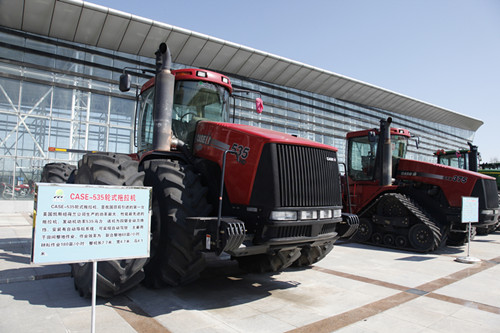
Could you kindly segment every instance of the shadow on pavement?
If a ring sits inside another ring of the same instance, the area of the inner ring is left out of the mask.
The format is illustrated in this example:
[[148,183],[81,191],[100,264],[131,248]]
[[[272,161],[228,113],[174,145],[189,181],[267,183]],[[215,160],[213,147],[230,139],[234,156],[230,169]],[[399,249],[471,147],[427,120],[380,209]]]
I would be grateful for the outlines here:
[[[280,272],[255,274],[247,273],[239,269],[236,262],[231,260],[221,260],[220,262],[212,263],[202,274],[200,279],[188,285],[161,289],[148,289],[142,286],[129,292],[128,297],[141,307],[148,314],[153,317],[183,309],[190,310],[198,310],[219,309],[237,305],[246,304],[269,296],[278,291],[298,287],[300,283],[293,281],[280,281],[275,278]],[[116,305],[113,299],[109,303]]]
[[[226,260],[211,264],[202,274],[200,279],[186,286],[168,287],[161,289],[149,289],[140,285],[127,293],[111,299],[97,298],[97,303],[112,306],[128,305],[126,299],[130,299],[138,305],[130,310],[144,316],[144,311],[150,316],[164,314],[181,309],[194,309],[198,310],[215,309],[250,302],[270,296],[275,291],[297,287],[300,283],[293,281],[286,282],[278,281],[273,277],[280,273],[248,274],[241,271],[233,261]],[[0,271],[0,296],[11,295],[15,301],[26,301],[33,305],[42,305],[52,308],[67,308],[89,306],[92,299],[80,297],[73,285],[73,281],[70,277],[70,266],[66,265],[28,266]],[[21,261],[17,256],[6,253],[0,253],[4,261]],[[29,263],[29,258],[23,257],[22,262]],[[11,275],[11,282],[5,282]],[[15,280],[21,278],[25,280]]]

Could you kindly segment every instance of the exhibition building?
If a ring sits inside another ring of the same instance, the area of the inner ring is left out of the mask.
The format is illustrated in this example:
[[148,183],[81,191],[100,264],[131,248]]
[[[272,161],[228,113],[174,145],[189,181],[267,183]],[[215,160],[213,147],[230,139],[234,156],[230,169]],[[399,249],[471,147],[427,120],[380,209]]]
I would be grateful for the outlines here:
[[[378,127],[380,119],[392,117],[393,126],[407,129],[419,139],[419,145],[409,143],[408,158],[424,161],[434,161],[433,153],[439,148],[454,149],[466,147],[483,121],[367,83],[293,60],[204,34],[169,25],[167,15],[163,23],[79,0],[5,0],[0,2],[0,182],[14,186],[39,181],[44,164],[60,162],[76,165],[85,151],[102,151],[128,153],[136,151],[134,135],[135,127],[136,96],[142,85],[154,75],[149,72],[155,69],[155,53],[160,43],[165,42],[172,51],[173,69],[200,68],[221,73],[229,77],[235,90],[230,121],[278,131],[337,147],[339,160],[345,160],[345,138],[347,132]],[[126,93],[119,91],[118,80],[126,68],[132,75],[132,89]],[[262,113],[255,112],[255,100],[258,96],[263,100],[264,108]],[[67,148],[71,151],[50,151],[49,147]]]

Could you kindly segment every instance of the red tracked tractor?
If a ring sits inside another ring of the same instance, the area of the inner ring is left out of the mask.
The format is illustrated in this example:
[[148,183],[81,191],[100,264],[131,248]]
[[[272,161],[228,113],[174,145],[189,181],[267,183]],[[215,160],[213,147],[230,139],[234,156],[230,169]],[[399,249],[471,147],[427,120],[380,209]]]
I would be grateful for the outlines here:
[[[228,77],[207,70],[195,69],[170,70],[170,54],[164,42],[157,52],[157,74],[142,87],[136,121],[136,133],[138,152],[130,155],[94,152],[84,155],[75,171],[63,165],[56,165],[64,175],[52,175],[54,179],[73,177],[75,183],[86,184],[148,186],[153,188],[150,258],[99,262],[98,269],[97,295],[109,297],[125,291],[142,281],[153,287],[183,284],[195,280],[205,265],[203,252],[227,253],[237,260],[241,268],[251,271],[278,271],[293,265],[309,265],[320,260],[332,250],[335,240],[351,235],[357,228],[357,216],[341,213],[342,200],[336,148],[269,130],[228,122],[232,87]],[[76,286],[83,296],[91,292],[91,264],[72,264],[72,270]],[[129,75],[123,75],[119,88],[126,91],[130,86]]]
[[422,252],[435,251],[441,244],[456,245],[463,245],[467,239],[466,227],[461,222],[461,201],[463,196],[479,197],[479,222],[476,226],[488,226],[496,223],[500,212],[495,179],[478,173],[437,164],[405,159],[410,134],[408,130],[390,127],[392,119],[380,120],[380,128],[347,133],[347,170],[344,187],[344,210],[358,215],[360,220],[359,228],[353,237],[356,241],[393,248]]
[[[437,150],[434,154],[437,158],[437,163],[442,165],[453,166],[458,168],[481,173],[496,178],[497,191],[499,191],[499,200],[500,198],[500,171],[497,164],[491,163],[485,163],[479,164],[481,159],[477,146],[469,142],[468,141],[469,149],[451,150],[446,151],[443,149]],[[494,224],[475,228],[477,229],[477,234],[484,235],[495,231],[500,225],[500,221],[498,221]]]

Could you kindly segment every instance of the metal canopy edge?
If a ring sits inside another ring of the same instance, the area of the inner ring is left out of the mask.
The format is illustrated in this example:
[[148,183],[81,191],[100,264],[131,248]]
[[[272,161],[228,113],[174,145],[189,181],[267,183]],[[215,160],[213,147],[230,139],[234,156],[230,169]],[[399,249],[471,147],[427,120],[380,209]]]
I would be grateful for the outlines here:
[[[378,108],[403,115],[413,116],[428,121],[447,125],[467,130],[475,131],[482,125],[483,121],[388,90],[332,72],[248,47],[192,31],[80,0],[1,0],[0,5],[0,25],[10,28],[122,52],[148,57],[152,57],[160,41],[166,41],[174,56],[174,61],[188,66],[205,67],[215,71],[220,71],[253,79],[329,96],[334,98]],[[323,83],[333,82],[332,86],[323,86],[316,84],[319,77]],[[207,55],[202,54],[207,50]]]

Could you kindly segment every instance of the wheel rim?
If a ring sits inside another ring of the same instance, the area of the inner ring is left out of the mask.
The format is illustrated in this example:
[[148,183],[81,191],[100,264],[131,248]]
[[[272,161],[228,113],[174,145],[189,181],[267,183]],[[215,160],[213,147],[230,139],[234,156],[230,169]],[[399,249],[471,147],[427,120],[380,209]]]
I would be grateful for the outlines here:
[[431,249],[434,239],[434,237],[430,228],[423,224],[416,224],[410,228],[409,235],[409,239],[411,244],[414,248],[418,250],[425,251]]
[[371,224],[368,220],[364,219],[360,219],[360,223],[359,224],[358,229],[355,235],[355,239],[361,242],[367,241],[371,238],[373,229]]
[[385,245],[394,245],[394,240],[395,242],[394,236],[391,234],[387,234],[385,235],[384,236],[383,241]]
[[382,242],[382,235],[379,233],[374,233],[372,237],[372,239],[373,243],[377,244],[381,244]]
[[402,236],[397,236],[395,239],[395,243],[397,247],[402,248],[406,247],[407,245],[407,241],[406,237]]

